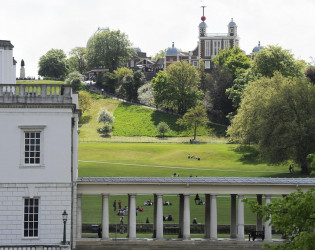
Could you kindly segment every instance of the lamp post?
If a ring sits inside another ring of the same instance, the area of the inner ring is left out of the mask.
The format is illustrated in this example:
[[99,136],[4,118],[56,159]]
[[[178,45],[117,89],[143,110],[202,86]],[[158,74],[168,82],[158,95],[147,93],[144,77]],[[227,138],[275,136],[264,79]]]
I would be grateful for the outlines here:
[[68,215],[65,209],[62,215],[64,226],[63,234],[63,238],[62,245],[66,245],[66,224]]

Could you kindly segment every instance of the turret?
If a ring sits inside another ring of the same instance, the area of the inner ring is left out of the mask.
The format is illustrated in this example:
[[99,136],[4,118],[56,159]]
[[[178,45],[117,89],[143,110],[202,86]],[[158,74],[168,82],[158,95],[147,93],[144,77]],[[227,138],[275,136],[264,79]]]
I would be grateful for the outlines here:
[[199,37],[203,37],[206,36],[206,31],[207,25],[204,21],[206,20],[206,17],[204,15],[204,8],[207,6],[201,6],[203,9],[203,14],[201,18],[202,22],[199,25]]
[[228,25],[228,32],[229,36],[237,36],[237,26],[235,22],[234,23],[233,18],[231,18],[231,20]]

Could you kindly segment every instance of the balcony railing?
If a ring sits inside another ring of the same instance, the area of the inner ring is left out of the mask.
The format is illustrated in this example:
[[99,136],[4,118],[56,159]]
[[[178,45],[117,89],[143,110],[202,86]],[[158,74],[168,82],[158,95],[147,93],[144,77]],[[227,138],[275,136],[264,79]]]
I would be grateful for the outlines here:
[[22,103],[20,102],[27,103],[72,103],[72,90],[71,86],[67,85],[41,84],[0,84],[0,103]]

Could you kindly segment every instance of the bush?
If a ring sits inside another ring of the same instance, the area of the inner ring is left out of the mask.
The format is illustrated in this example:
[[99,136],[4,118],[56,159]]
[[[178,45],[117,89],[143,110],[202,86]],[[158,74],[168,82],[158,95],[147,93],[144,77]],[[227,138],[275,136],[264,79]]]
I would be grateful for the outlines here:
[[103,127],[98,130],[99,132],[104,134],[107,135],[114,130],[113,129],[113,128],[111,124],[107,123],[105,123]]
[[115,119],[114,116],[105,109],[102,109],[99,113],[98,122],[100,123],[102,122],[111,124],[113,123]]
[[158,133],[162,134],[162,137],[164,137],[165,133],[167,133],[170,129],[167,123],[163,122],[161,122],[157,125],[157,129]]
[[82,114],[86,111],[90,109],[92,104],[92,99],[89,93],[85,91],[80,91],[79,94],[79,108],[81,109],[82,113]]
[[83,77],[79,72],[73,72],[69,74],[67,79],[66,79],[65,83],[71,85],[74,92],[75,91],[76,91],[84,89],[84,85],[82,81]]
[[149,83],[142,85],[138,90],[138,98],[140,102],[140,103],[144,104],[148,106],[155,106],[154,104],[153,89],[151,85],[151,83]]

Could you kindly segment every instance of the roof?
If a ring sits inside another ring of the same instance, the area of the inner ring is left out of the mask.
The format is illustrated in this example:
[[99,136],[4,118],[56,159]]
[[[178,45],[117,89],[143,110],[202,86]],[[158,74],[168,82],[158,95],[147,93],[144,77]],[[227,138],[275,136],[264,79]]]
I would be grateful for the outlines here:
[[205,22],[201,22],[199,25],[200,28],[207,27],[207,24]]
[[264,48],[264,47],[260,45],[260,40],[258,43],[258,46],[255,46],[252,51],[252,52],[256,53],[260,51],[260,50]]
[[0,40],[0,47],[9,48],[9,49],[13,49],[14,47],[9,40]]
[[315,185],[315,178],[273,178],[239,177],[190,177],[186,178],[180,177],[79,177],[76,182],[83,183],[126,183],[135,184],[142,183],[140,184],[149,183],[158,183],[173,184],[185,183],[194,184],[268,184],[297,185],[308,184]]
[[167,49],[165,56],[177,56],[179,53],[178,49],[174,47],[174,41],[172,44],[172,47]]
[[231,18],[231,20],[228,25],[229,27],[236,26],[236,24],[233,20],[233,18]]

